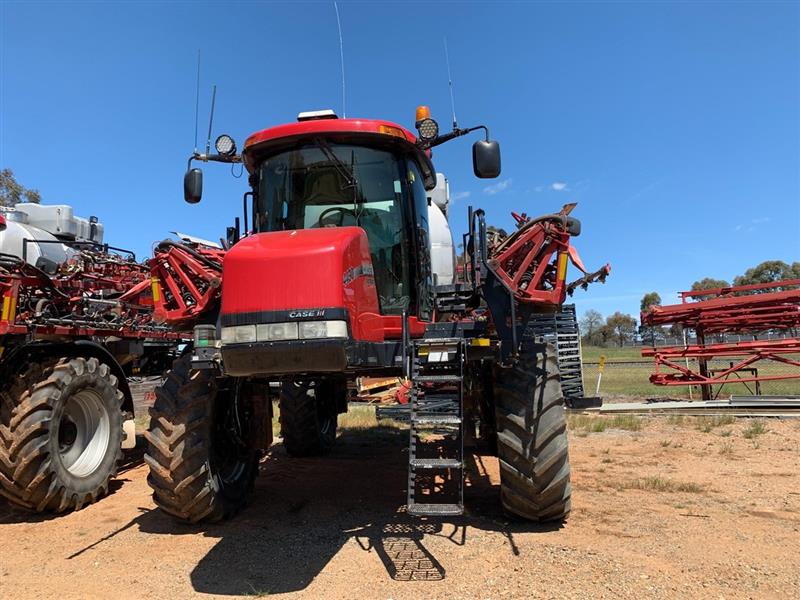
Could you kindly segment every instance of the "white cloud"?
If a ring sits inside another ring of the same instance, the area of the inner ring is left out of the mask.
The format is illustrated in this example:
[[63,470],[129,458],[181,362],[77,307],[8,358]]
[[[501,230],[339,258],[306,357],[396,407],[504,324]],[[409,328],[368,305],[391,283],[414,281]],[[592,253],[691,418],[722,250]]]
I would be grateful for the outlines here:
[[510,178],[487,187],[482,190],[486,193],[490,195],[494,195],[506,190],[510,187],[512,183],[512,179]]
[[772,219],[769,217],[760,217],[751,219],[749,223],[743,224],[737,224],[732,231],[737,232],[744,231],[749,233],[755,231],[755,225],[759,225],[769,223]]
[[541,185],[539,185],[534,188],[535,193],[536,192],[539,193],[545,190],[545,186]]
[[557,191],[568,191],[568,185],[566,182],[556,181],[558,182],[553,182],[550,186],[552,190]]
[[451,195],[451,201],[454,202],[456,201],[465,199],[471,196],[471,192],[469,191],[464,191],[460,192],[457,192]]

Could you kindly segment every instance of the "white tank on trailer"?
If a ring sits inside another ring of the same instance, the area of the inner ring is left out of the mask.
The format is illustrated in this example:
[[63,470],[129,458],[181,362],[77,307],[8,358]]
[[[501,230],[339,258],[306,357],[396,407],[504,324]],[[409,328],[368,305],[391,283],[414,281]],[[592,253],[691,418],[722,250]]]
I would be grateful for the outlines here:
[[455,282],[456,264],[456,256],[451,229],[448,222],[447,215],[450,200],[449,183],[444,174],[436,173],[436,187],[428,192],[428,216],[432,270],[436,277],[437,285],[451,285]]
[[[89,220],[74,216],[72,207],[66,205],[44,206],[28,203],[21,203],[12,207],[0,207],[0,216],[4,217],[5,227],[0,224],[0,252],[26,259],[28,263],[50,272],[76,254],[75,250],[66,244],[57,242],[90,241],[102,244],[103,236],[103,226],[99,223],[93,223]],[[31,241],[23,251],[26,239]]]

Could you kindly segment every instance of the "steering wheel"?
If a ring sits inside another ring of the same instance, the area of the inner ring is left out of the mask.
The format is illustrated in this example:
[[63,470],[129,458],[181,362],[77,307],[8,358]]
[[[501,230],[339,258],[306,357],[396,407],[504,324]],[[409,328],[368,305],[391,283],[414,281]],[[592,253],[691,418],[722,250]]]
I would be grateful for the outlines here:
[[334,225],[342,227],[345,214],[349,214],[356,220],[356,213],[351,209],[338,206],[334,206],[324,210],[320,215],[316,227],[323,227],[328,226],[322,222],[326,216],[330,214],[339,211],[339,216],[338,223],[333,223]]

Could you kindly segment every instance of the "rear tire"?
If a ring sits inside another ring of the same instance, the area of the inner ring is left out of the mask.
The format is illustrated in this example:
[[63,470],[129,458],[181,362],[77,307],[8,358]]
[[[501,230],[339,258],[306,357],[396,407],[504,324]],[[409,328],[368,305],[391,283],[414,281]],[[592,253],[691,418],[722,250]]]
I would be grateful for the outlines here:
[[553,346],[524,341],[519,360],[511,367],[497,367],[494,390],[496,413],[498,453],[501,475],[501,497],[504,508],[515,515],[537,522],[566,520],[571,508],[571,486],[565,410],[559,379],[557,356]]
[[236,380],[230,380],[231,389],[221,389],[212,370],[191,370],[191,354],[175,361],[164,385],[156,389],[156,402],[150,410],[151,424],[146,436],[149,447],[144,459],[149,467],[148,483],[153,490],[153,499],[160,508],[179,520],[190,523],[211,522],[231,517],[244,506],[257,474],[260,452],[246,442],[246,434],[233,435],[229,421],[237,404]]
[[337,387],[326,382],[295,382],[291,381],[282,383],[279,405],[281,429],[284,447],[289,455],[295,457],[317,456],[327,454],[335,444],[338,421],[337,410],[337,400],[334,396]]
[[118,382],[108,365],[93,358],[63,358],[53,362],[28,364],[27,369],[17,373],[10,388],[1,394],[0,403],[0,493],[17,506],[36,512],[62,512],[79,509],[106,495],[110,479],[116,475],[118,462],[122,455],[123,424],[122,409],[123,395],[118,388]]

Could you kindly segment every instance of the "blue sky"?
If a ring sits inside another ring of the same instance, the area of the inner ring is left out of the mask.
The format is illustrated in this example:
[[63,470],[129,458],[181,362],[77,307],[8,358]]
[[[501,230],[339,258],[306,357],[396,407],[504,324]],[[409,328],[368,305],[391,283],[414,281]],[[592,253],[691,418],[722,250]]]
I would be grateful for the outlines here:
[[[447,36],[460,126],[486,123],[503,148],[503,175],[495,182],[475,179],[471,171],[470,140],[454,141],[435,150],[435,166],[448,175],[456,202],[451,219],[457,234],[464,229],[468,204],[485,208],[491,222],[509,227],[511,210],[539,214],[558,210],[563,203],[577,201],[584,232],[575,242],[589,268],[611,261],[613,272],[606,285],[575,294],[580,312],[593,307],[605,315],[619,309],[637,315],[640,296],[654,289],[668,302],[702,276],[731,278],[765,259],[800,260],[800,2],[446,3],[340,3],[346,70],[348,116],[391,119],[411,128],[417,104],[427,103],[444,128],[451,120],[442,37]],[[221,165],[206,165],[204,202],[192,207],[182,202],[182,175],[194,142],[195,63],[197,49],[202,47],[201,132],[206,129],[211,84],[218,86],[214,135],[227,131],[240,143],[255,130],[293,120],[299,111],[327,107],[342,110],[336,15],[332,3],[22,2],[0,2],[0,167],[12,168],[23,185],[39,188],[46,202],[74,204],[79,215],[97,214],[106,225],[107,241],[147,255],[152,243],[176,229],[216,240],[239,213],[246,182]]]

